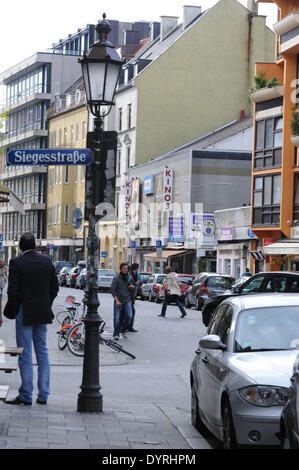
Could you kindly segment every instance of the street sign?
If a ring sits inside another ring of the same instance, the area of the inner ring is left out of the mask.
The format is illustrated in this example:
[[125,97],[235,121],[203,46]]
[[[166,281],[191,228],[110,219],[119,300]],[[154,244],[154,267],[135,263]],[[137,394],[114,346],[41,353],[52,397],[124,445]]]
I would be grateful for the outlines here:
[[135,241],[131,241],[131,248],[134,248],[132,249],[136,248],[136,242]]
[[101,258],[106,258],[108,256],[108,252],[106,251],[102,251],[101,254]]
[[0,241],[3,241],[3,234],[0,234]]
[[162,240],[156,240],[156,246],[157,250],[158,248],[162,248]]
[[73,165],[88,165],[91,163],[92,155],[91,150],[86,148],[82,149],[12,149],[7,152],[7,164],[10,165]]
[[0,250],[2,250],[3,249],[2,242],[1,240],[0,242]]
[[72,225],[74,229],[79,229],[82,223],[82,220],[83,218],[81,210],[79,208],[75,208],[73,211],[72,216]]

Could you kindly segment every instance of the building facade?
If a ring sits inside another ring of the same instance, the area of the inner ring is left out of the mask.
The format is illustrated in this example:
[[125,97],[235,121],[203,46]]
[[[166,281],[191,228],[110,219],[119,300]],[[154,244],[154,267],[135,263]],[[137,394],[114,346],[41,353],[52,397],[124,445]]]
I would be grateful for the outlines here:
[[[9,112],[4,138],[0,143],[6,150],[13,148],[46,148],[48,143],[47,110],[53,98],[77,78],[79,78],[81,73],[77,58],[66,54],[37,53],[0,74],[0,83],[6,86],[6,108]],[[3,244],[6,260],[15,256],[19,237],[25,231],[31,231],[35,236],[41,250],[41,241],[46,235],[46,195],[47,167],[30,167],[6,166],[6,155],[1,156],[1,182],[11,189],[24,204],[24,211],[19,212],[8,203],[4,204],[0,210],[2,218],[3,236]]]
[[[83,219],[80,229],[75,229],[72,224],[72,215],[75,209],[80,209],[84,219],[85,181],[85,166],[68,165],[60,166],[56,165],[48,167],[47,184],[47,210],[46,221],[47,227],[45,239],[43,243],[54,260],[68,260],[75,263],[84,258],[84,241],[86,228]],[[73,84],[59,97],[48,111],[49,133],[49,148],[85,148],[88,126],[88,114],[83,80],[79,79]]]
[[252,202],[251,229],[258,238],[265,258],[264,269],[269,270],[287,269],[298,270],[299,266],[299,233],[298,229],[299,211],[298,185],[299,179],[299,165],[297,144],[293,142],[291,124],[293,109],[297,114],[298,110],[299,38],[298,33],[298,15],[299,1],[278,0],[278,22],[273,26],[276,33],[276,60],[270,63],[257,62],[255,73],[260,74],[269,82],[276,76],[278,84],[272,88],[257,90],[251,95],[255,106],[254,119],[254,142],[252,172]]

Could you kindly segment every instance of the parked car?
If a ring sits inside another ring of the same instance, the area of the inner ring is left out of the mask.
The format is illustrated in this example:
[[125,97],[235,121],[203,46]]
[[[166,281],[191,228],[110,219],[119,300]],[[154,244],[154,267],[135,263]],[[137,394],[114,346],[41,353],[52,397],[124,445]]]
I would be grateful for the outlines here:
[[140,274],[140,278],[137,282],[137,293],[136,298],[139,297],[141,298],[142,294],[142,290],[141,289],[142,285],[148,280],[152,273],[142,272],[138,274]]
[[84,289],[86,285],[87,275],[87,269],[85,268],[84,267],[78,275],[77,275],[75,284],[75,288],[82,289]]
[[224,292],[229,289],[235,280],[233,277],[226,275],[219,275],[215,273],[202,273],[194,279],[192,286],[187,289],[185,297],[185,307],[188,308],[195,305],[198,310],[201,310],[203,306],[206,299],[213,296]]
[[[189,288],[193,281],[195,277],[195,275],[191,274],[176,274],[177,279],[180,283],[181,295],[180,301],[184,304],[184,301],[187,289]],[[157,294],[155,298],[156,302],[158,303],[164,300],[165,296],[165,285],[163,284],[158,286],[157,290]]]
[[157,294],[157,289],[164,281],[167,275],[163,274],[151,274],[147,281],[142,284],[141,289],[141,300],[147,299],[150,301],[154,301]]
[[56,261],[53,263],[56,271],[57,276],[58,274],[61,270],[63,267],[67,267],[72,268],[74,265],[74,263],[67,261]]
[[221,302],[229,297],[242,295],[246,294],[274,292],[280,292],[299,293],[299,273],[277,271],[279,272],[265,272],[254,275],[247,279],[247,281],[240,286],[236,286],[229,291],[217,296],[212,297],[206,301],[203,307],[202,312],[203,323],[207,326],[216,308]]
[[[281,444],[282,448],[287,449],[299,449],[299,354],[298,354],[294,364],[293,370],[293,374],[291,378],[291,384],[289,390],[289,399],[284,408],[283,409],[280,422],[280,434]],[[298,342],[297,347],[298,349]]]
[[84,266],[74,266],[67,275],[66,280],[66,286],[73,288],[75,287],[76,279],[77,277],[84,268]]
[[111,286],[113,279],[116,275],[115,271],[110,269],[99,269],[98,272],[98,289],[101,291],[110,291]]
[[219,439],[223,441],[224,448],[234,448],[241,445],[258,446],[279,446],[280,419],[283,408],[289,397],[289,382],[294,362],[298,353],[297,347],[299,335],[299,295],[272,293],[227,298],[217,309],[208,330],[208,335],[200,339],[198,348],[191,366],[190,381],[192,402],[191,411],[192,424],[200,431],[206,427]]
[[63,267],[60,272],[59,272],[57,276],[58,280],[58,284],[61,286],[65,286],[66,284],[66,278],[71,269],[71,267]]

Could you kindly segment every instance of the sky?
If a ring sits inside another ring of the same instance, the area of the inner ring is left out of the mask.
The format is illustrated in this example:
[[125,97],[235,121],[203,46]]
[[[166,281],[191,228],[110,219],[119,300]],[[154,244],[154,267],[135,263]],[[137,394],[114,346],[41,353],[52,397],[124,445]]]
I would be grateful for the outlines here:
[[[183,5],[200,5],[204,10],[214,5],[218,0],[152,0],[148,1],[134,0],[52,0],[48,3],[40,0],[16,0],[7,2],[1,10],[0,25],[0,73],[38,51],[44,51],[63,38],[88,24],[96,24],[98,20],[102,18],[102,13],[106,12],[107,18],[123,21],[159,21],[160,16],[177,16],[182,19]],[[272,4],[260,4],[259,9],[259,14],[267,16],[266,24],[270,27],[276,22],[276,6]],[[0,104],[3,103],[3,87],[0,87]],[[239,0],[242,5],[247,6],[247,0]]]

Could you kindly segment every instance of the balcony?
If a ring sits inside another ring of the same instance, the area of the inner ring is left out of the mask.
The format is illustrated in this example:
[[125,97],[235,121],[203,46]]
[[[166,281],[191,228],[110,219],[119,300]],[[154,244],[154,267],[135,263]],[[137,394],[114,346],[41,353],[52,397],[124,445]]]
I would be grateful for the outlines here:
[[299,12],[293,12],[287,16],[273,26],[275,33],[280,36],[280,53],[298,53],[299,47]]
[[272,87],[259,89],[251,93],[250,98],[252,103],[258,103],[272,100],[283,96],[284,94],[284,86],[282,85],[278,85]]

